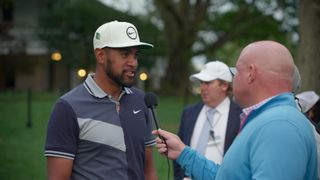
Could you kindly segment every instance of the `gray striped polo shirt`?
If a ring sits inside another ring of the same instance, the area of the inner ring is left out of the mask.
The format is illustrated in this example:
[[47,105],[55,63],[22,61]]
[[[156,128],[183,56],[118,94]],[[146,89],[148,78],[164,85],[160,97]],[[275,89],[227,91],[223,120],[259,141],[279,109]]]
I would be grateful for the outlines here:
[[121,179],[125,180],[130,179],[144,179],[145,147],[155,145],[155,138],[151,133],[152,127],[150,112],[144,104],[144,93],[136,88],[123,88],[119,101],[115,100],[98,86],[93,79],[94,74],[90,74],[84,83],[75,88],[58,99],[52,112],[48,125],[46,142],[45,147],[45,156],[59,157],[73,160],[72,179]]

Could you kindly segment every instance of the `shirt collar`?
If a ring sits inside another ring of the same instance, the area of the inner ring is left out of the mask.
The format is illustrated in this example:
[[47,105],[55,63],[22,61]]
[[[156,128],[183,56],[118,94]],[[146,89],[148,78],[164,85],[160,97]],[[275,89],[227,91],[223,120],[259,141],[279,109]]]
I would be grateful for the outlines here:
[[[112,98],[112,96],[104,92],[96,83],[93,78],[95,74],[96,73],[89,73],[87,77],[84,83],[83,83],[88,92],[93,96],[94,96],[98,98],[103,98],[105,97]],[[127,87],[123,87],[122,90],[120,97],[124,94],[131,94],[134,92],[131,89]]]
[[206,105],[205,104],[207,112],[209,109],[215,109],[216,111],[217,112],[221,114],[223,114],[223,111],[227,108],[228,108],[230,104],[230,100],[228,96],[221,102],[220,103],[219,105],[214,108],[210,107]]
[[253,110],[257,109],[266,103],[274,97],[276,96],[271,96],[273,97],[270,97],[266,99],[265,99],[262,101],[252,106],[245,108],[242,110],[243,112],[246,116]]
[[230,105],[230,100],[228,96],[225,97],[225,98],[215,109],[222,114],[223,114],[223,110],[224,112]]

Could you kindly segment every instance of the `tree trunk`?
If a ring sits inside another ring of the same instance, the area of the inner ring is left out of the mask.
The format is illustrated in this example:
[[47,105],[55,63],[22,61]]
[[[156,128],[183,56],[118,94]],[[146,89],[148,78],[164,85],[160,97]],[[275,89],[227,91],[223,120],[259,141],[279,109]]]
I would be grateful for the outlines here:
[[299,58],[297,64],[301,75],[302,81],[302,86],[300,90],[301,91],[309,90],[313,90],[320,94],[320,34],[320,26],[319,22],[320,16],[320,0],[300,0],[300,8],[299,12],[300,26],[300,37],[299,54]]
[[170,95],[182,95],[182,93],[186,93],[188,90],[189,81],[190,69],[190,60],[191,56],[188,56],[186,52],[182,52],[184,48],[174,48],[169,55],[169,61],[168,66],[166,71],[166,75],[163,79],[161,83],[162,88],[161,86],[162,92],[163,92]]
[[188,86],[189,82],[189,76],[191,60],[190,60],[192,56],[191,53],[192,46],[196,39],[197,34],[197,30],[201,23],[201,22],[205,20],[207,16],[207,9],[209,5],[209,0],[201,1],[197,1],[193,4],[188,1],[155,0],[154,2],[156,6],[159,11],[160,16],[164,23],[165,32],[169,48],[170,49],[168,57],[168,66],[165,77],[162,79],[161,86],[161,92],[172,95],[180,95],[187,91]]

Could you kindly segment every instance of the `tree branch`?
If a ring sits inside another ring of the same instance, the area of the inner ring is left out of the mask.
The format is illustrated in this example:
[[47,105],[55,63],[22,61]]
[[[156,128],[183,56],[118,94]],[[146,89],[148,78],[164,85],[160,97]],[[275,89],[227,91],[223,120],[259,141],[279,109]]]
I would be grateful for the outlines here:
[[[243,36],[249,33],[252,26],[257,23],[260,22],[263,17],[264,16],[257,16],[253,18],[248,18],[247,8],[242,7],[238,12],[237,14],[238,14],[234,20],[231,24],[230,30],[223,34],[219,36],[218,35],[218,40],[213,43],[212,44],[207,46],[202,50],[200,50],[196,52],[194,52],[194,55],[198,55],[203,54],[214,51],[218,48],[223,46],[226,42],[236,39],[238,37]],[[245,24],[242,22],[246,22]]]
[[154,1],[157,6],[157,7],[162,9],[163,10],[159,12],[162,13],[169,13],[167,14],[162,14],[162,16],[168,16],[168,15],[173,18],[174,22],[179,26],[183,26],[183,19],[178,12],[178,11],[175,7],[175,5],[171,2],[173,1],[167,0],[154,0]]

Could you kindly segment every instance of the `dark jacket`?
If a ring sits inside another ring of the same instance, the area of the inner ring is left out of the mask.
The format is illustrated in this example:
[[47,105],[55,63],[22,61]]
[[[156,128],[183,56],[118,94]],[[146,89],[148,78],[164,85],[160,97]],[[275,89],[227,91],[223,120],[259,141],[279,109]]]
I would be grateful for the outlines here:
[[[203,103],[199,103],[189,106],[187,106],[184,110],[181,117],[180,126],[178,133],[178,135],[181,139],[186,145],[190,146],[190,143],[194,128],[196,122],[199,114],[201,110],[204,105]],[[242,110],[236,103],[231,100],[230,101],[230,107],[228,120],[225,139],[224,154],[225,154],[228,149],[237,135],[240,125],[240,115],[242,111]],[[179,165],[174,162],[173,161],[174,169],[174,176],[175,180],[179,180],[183,179],[184,175],[184,171],[181,169]]]

